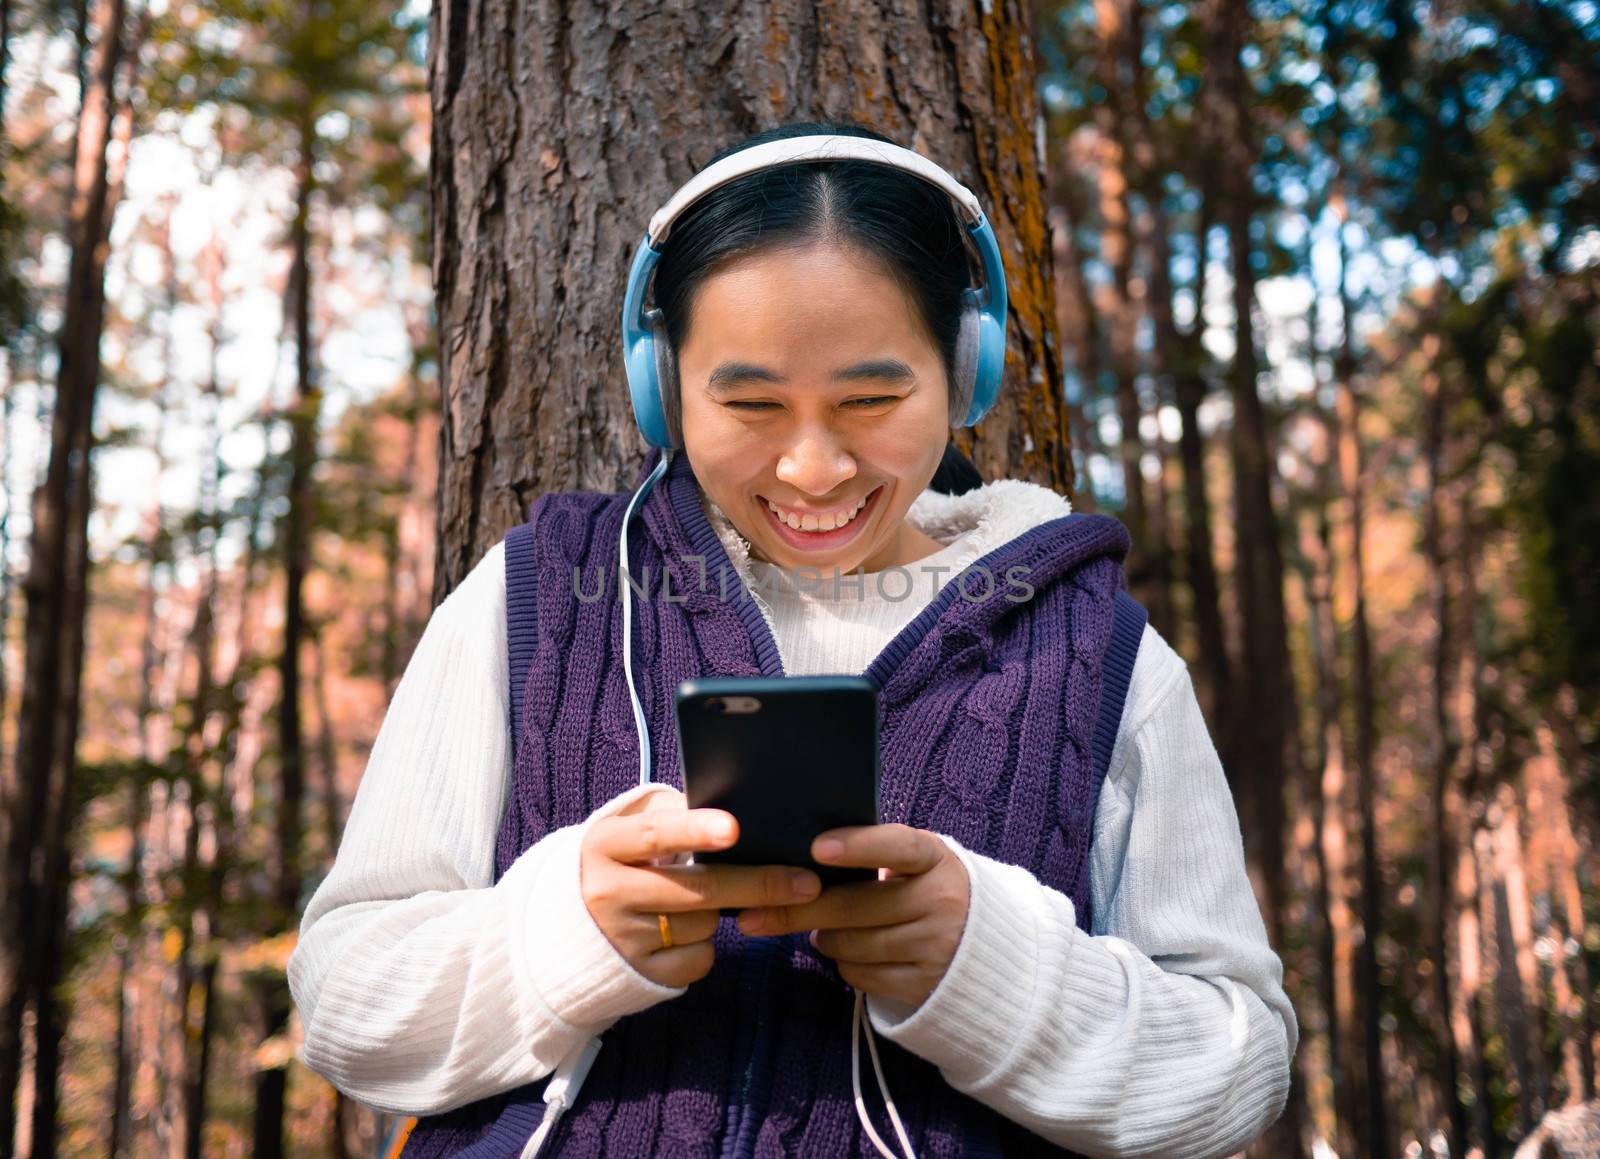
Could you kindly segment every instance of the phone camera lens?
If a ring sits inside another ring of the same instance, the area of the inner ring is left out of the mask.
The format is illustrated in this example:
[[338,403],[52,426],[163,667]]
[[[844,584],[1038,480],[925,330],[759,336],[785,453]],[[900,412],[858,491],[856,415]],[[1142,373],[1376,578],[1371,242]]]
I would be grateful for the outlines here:
[[708,712],[721,713],[725,713],[725,706],[722,698],[718,697],[710,697],[705,702],[705,707]]

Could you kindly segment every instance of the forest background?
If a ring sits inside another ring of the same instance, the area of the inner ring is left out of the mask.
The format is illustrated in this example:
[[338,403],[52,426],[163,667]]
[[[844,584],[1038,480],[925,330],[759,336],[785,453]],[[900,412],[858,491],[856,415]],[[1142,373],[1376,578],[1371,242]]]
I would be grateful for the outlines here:
[[[1581,1122],[1599,1134],[1600,735],[1600,10],[1593,1],[1129,0],[793,9],[757,3],[654,20],[631,5],[568,5],[563,18],[497,1],[0,0],[0,723],[0,1155],[381,1155],[401,1124],[349,1103],[300,1063],[283,974],[302,904],[326,871],[389,697],[434,605],[544,488],[626,484],[642,449],[627,428],[615,319],[627,260],[650,211],[730,138],[787,120],[846,115],[931,152],[980,195],[1006,244],[1013,298],[1007,404],[962,444],[987,475],[1033,477],[1129,524],[1131,588],[1188,661],[1236,796],[1251,872],[1303,1026],[1290,1105],[1252,1155],[1576,1155]],[[563,68],[509,71],[529,44]]]

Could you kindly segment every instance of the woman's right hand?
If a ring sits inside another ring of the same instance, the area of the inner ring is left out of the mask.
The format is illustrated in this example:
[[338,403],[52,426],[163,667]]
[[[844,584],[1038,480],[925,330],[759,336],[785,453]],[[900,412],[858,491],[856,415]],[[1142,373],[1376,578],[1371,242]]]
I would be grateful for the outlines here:
[[[727,849],[738,840],[738,822],[727,812],[714,809],[688,809],[681,793],[669,791],[646,795],[615,814],[593,821],[583,837],[580,854],[581,893],[589,912],[612,946],[643,976],[661,985],[683,987],[707,975],[715,959],[711,939],[723,910],[805,903],[819,896],[821,882],[811,871],[785,866],[674,865],[660,864],[679,855]],[[664,947],[662,916],[670,933],[671,947]]]

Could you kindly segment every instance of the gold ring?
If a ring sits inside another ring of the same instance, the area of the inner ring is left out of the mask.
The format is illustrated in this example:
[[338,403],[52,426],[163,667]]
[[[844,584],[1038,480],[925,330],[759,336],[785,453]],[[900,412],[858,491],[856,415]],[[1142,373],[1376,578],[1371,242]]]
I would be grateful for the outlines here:
[[665,950],[673,947],[674,942],[668,917],[665,913],[661,913],[657,915],[661,942],[661,949]]

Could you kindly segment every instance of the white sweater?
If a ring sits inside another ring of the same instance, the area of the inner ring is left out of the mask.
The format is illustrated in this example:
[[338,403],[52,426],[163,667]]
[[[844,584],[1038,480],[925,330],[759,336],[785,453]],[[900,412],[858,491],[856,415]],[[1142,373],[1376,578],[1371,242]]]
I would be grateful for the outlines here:
[[[1090,864],[1093,932],[1078,930],[1073,902],[1024,871],[958,847],[972,882],[967,928],[945,978],[919,1009],[870,998],[869,1014],[877,1032],[937,1065],[949,1083],[1048,1139],[1089,1155],[1223,1156],[1242,1148],[1277,1117],[1285,1101],[1299,1028],[1247,877],[1236,811],[1183,662],[1153,629],[1144,631],[1108,775],[1098,801]],[[683,993],[645,980],[616,953],[589,915],[579,891],[578,847],[587,822],[549,833],[492,885],[494,843],[510,777],[503,545],[493,548],[434,613],[385,715],[333,866],[308,905],[288,976],[304,1027],[303,1060],[352,1097],[384,1110],[416,1115],[446,1110],[545,1076],[570,1051],[623,1016]],[[799,590],[748,558],[747,545],[715,508],[707,509],[737,568],[771,583],[760,600],[788,672],[859,672],[961,567],[1040,522],[1068,513],[1067,501],[1028,482],[997,481],[959,498],[924,492],[907,516],[947,548],[909,567],[916,588],[896,601],[906,582],[867,583],[864,600],[852,588]],[[654,785],[616,798],[593,816],[606,815]]]

